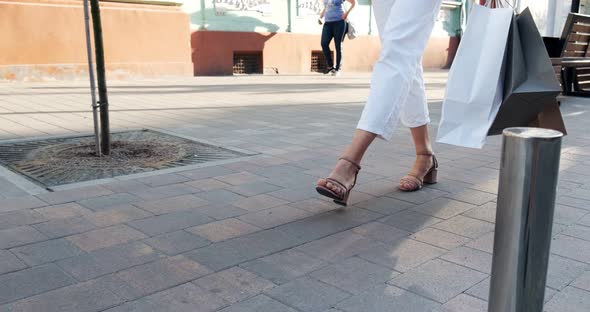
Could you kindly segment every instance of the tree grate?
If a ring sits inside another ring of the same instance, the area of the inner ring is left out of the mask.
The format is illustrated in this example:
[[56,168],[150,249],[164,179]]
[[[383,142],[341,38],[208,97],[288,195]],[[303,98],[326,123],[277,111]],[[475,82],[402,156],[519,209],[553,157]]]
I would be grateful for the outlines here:
[[94,136],[86,136],[63,138],[57,138],[0,144],[0,164],[36,183],[47,188],[55,186],[160,170],[244,157],[255,155],[227,149],[151,130],[141,130],[112,133],[112,151],[110,156],[95,157]]

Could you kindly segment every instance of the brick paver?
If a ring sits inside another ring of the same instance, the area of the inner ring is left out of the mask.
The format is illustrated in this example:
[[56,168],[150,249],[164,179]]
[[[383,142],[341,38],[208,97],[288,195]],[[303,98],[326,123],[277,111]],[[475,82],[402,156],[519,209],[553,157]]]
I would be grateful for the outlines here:
[[[319,75],[218,77],[139,81],[110,81],[111,127],[116,130],[144,127],[164,130],[231,148],[240,148],[260,154],[255,157],[133,178],[122,178],[96,185],[73,186],[53,192],[28,187],[26,183],[0,171],[0,311],[219,312],[386,312],[390,311],[483,312],[487,309],[498,181],[500,137],[493,137],[482,151],[436,145],[440,166],[439,183],[412,194],[396,191],[397,180],[413,162],[413,150],[407,129],[399,128],[391,143],[377,141],[367,153],[349,208],[342,208],[314,192],[314,181],[328,173],[349,140],[369,90],[369,74],[347,74],[333,80]],[[588,99],[563,98],[562,107],[569,133],[564,143],[546,295],[546,311],[589,311],[590,303],[590,125],[587,121]],[[90,133],[92,128],[87,82],[0,83],[0,140],[39,136]],[[438,124],[446,79],[445,71],[425,73],[433,126]],[[231,88],[237,84],[252,86],[247,88]]]
[[313,271],[321,268],[327,265],[327,263],[317,258],[307,255],[296,249],[291,249],[285,251],[251,261],[240,266],[270,280],[276,284],[284,284]]
[[194,283],[202,288],[214,293],[231,303],[235,303],[257,295],[276,286],[275,284],[250,272],[240,268],[235,267],[196,280]]
[[25,209],[27,210],[21,210],[4,213],[0,213],[0,230],[4,229],[8,229],[20,226],[26,225],[30,225],[45,221],[47,220],[44,216],[33,210]]

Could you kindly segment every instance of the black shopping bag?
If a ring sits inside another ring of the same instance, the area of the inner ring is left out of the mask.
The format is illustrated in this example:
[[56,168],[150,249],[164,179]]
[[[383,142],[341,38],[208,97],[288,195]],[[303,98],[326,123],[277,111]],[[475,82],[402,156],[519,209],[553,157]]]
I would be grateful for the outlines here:
[[[528,8],[520,14],[513,17],[506,51],[504,75],[504,93],[503,100],[498,113],[487,135],[500,135],[505,128],[531,126],[546,127],[565,132],[565,127],[555,99],[561,91],[560,86],[555,76],[553,67],[543,41],[529,9]],[[547,123],[547,114],[551,114],[551,123]],[[539,116],[546,116],[542,121]],[[548,112],[547,108],[551,108]]]

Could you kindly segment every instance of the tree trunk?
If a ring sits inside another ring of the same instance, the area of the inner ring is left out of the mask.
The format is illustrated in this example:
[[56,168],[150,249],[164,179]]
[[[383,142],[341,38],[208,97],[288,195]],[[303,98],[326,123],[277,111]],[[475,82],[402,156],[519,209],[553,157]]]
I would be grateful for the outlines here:
[[97,79],[100,110],[101,134],[101,147],[103,155],[110,155],[111,145],[111,140],[110,135],[108,103],[105,67],[104,50],[99,3],[99,0],[90,0],[94,34],[96,61]]

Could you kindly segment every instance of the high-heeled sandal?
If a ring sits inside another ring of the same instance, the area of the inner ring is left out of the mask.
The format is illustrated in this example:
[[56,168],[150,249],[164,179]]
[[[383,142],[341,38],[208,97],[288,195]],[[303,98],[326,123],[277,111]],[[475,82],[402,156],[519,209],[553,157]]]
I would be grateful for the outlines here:
[[[412,192],[417,191],[423,188],[424,184],[436,184],[437,180],[438,162],[434,154],[420,154],[417,156],[431,156],[433,160],[433,164],[431,168],[427,171],[426,175],[422,178],[412,175],[407,175],[400,180],[399,190],[406,192]],[[407,184],[410,187],[406,187]]]
[[335,192],[329,188],[325,186],[317,185],[315,190],[320,194],[333,199],[335,203],[345,206],[347,206],[347,202],[351,191],[356,184],[358,174],[362,167],[357,163],[345,157],[342,157],[338,160],[343,160],[348,162],[352,164],[356,169],[354,181],[350,187],[346,187],[344,184],[339,181],[332,178],[325,178],[324,180],[333,184],[340,188],[341,192]]

